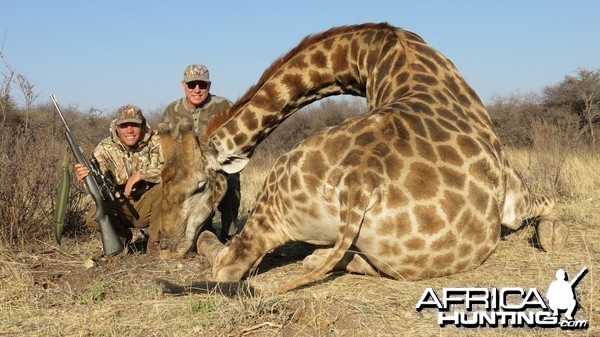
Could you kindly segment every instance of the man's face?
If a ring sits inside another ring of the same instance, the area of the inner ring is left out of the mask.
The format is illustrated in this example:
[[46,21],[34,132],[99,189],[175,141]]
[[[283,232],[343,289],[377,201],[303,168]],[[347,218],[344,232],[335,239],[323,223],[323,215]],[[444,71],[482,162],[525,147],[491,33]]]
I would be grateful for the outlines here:
[[132,148],[136,146],[138,142],[142,139],[142,125],[137,123],[124,123],[116,126],[116,127],[119,138],[124,144],[130,148]]
[[188,102],[195,106],[197,106],[203,103],[207,97],[210,89],[210,82],[198,81],[191,82],[182,82],[182,86],[185,93],[186,99],[187,97]]

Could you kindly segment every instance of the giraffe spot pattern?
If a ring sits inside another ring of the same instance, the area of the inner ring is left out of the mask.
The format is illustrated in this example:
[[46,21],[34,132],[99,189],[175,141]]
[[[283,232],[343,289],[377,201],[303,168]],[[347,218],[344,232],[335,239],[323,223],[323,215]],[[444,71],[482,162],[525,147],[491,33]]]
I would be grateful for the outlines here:
[[327,57],[325,53],[323,51],[317,50],[311,56],[311,64],[316,67],[319,68],[325,68],[327,65]]
[[415,200],[422,200],[434,198],[438,191],[439,181],[436,172],[434,168],[426,164],[417,162],[410,165],[410,172],[405,180],[404,185],[409,193],[410,193]]
[[453,146],[443,144],[437,146],[436,149],[439,157],[442,162],[456,167],[461,167],[464,163],[463,159]]
[[446,217],[449,223],[453,224],[462,211],[466,202],[465,198],[460,194],[455,192],[449,191],[445,191],[440,201],[440,205],[442,210]]
[[448,230],[446,234],[442,237],[431,243],[430,248],[431,250],[435,251],[451,249],[457,245],[457,239],[454,233],[453,232]]
[[437,157],[434,149],[432,145],[427,140],[420,138],[415,139],[416,145],[417,153],[419,153],[420,157],[424,159],[429,162],[434,163],[437,161]]
[[[446,270],[446,268],[454,262],[455,258],[455,253],[453,252],[447,252],[447,253],[439,255],[435,255],[432,260],[433,260],[431,265],[433,268],[433,270]],[[440,276],[444,274],[444,272],[439,272]]]
[[364,147],[368,145],[374,141],[375,139],[374,133],[370,131],[368,131],[356,136],[355,140],[355,144],[360,147]]
[[444,166],[442,166],[437,169],[441,173],[442,181],[449,187],[459,189],[463,189],[466,182],[466,178],[464,174],[452,168]]
[[326,172],[329,172],[329,167],[325,158],[320,151],[309,151],[305,156],[302,167],[302,172],[308,172],[319,177],[325,176]]
[[458,136],[457,137],[457,143],[464,157],[469,158],[476,156],[481,152],[481,149],[479,145],[470,137],[464,135],[460,135]]
[[433,142],[446,142],[451,139],[451,134],[445,130],[436,122],[432,119],[425,119],[425,120],[430,138]]
[[282,79],[282,84],[286,86],[288,90],[287,94],[291,97],[298,97],[303,93],[307,91],[307,87],[303,80],[302,76],[299,74],[286,74]]
[[417,251],[421,250],[425,247],[426,241],[420,238],[416,237],[412,237],[412,238],[404,242],[404,246],[405,246],[410,250]]
[[429,206],[416,206],[412,209],[418,224],[418,232],[427,235],[432,235],[438,232],[443,229],[446,225],[442,218],[437,214],[436,207],[431,205]]

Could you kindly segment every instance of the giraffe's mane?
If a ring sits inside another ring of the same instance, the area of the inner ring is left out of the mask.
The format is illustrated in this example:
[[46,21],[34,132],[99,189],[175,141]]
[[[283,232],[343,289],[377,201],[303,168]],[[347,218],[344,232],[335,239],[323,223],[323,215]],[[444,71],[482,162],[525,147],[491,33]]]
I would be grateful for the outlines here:
[[317,43],[333,36],[345,33],[351,31],[355,31],[364,29],[391,30],[396,29],[387,23],[368,23],[356,25],[350,25],[335,27],[321,33],[306,36],[299,44],[284,55],[274,61],[264,72],[257,83],[250,87],[243,96],[242,96],[228,109],[214,116],[207,126],[207,129],[203,139],[205,141],[217,130],[233,117],[239,111],[241,107],[246,105],[256,94],[265,83],[285,64],[309,46]]

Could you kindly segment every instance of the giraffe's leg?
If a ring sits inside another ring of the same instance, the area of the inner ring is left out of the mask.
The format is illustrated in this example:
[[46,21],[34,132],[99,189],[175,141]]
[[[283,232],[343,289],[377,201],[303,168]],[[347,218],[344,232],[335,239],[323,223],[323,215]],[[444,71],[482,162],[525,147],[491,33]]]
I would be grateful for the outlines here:
[[[367,260],[362,253],[350,250],[345,253],[343,258],[334,267],[331,271],[342,271],[373,276],[379,276],[380,274]],[[327,256],[329,255],[332,248],[320,248],[315,250],[312,254],[306,257],[303,261],[303,268],[306,273],[310,272],[323,264]]]
[[538,223],[536,231],[539,243],[543,250],[550,252],[557,252],[563,249],[566,244],[568,233],[566,225],[559,220],[554,207],[554,201],[550,198],[545,196],[530,194],[523,196],[521,200],[511,193],[508,193],[505,202],[503,213],[502,224],[512,229],[518,229],[521,225],[523,219],[534,218],[538,218]]
[[344,200],[340,200],[340,216],[343,225],[340,228],[340,233],[334,245],[329,251],[328,255],[319,266],[303,277],[289,282],[279,287],[274,291],[277,293],[282,293],[317,280],[333,269],[344,256],[358,234],[362,223],[367,212],[376,204],[380,201],[380,193],[378,188],[368,191],[365,186],[355,186],[348,189],[347,193],[339,193],[349,196]]
[[566,244],[568,233],[566,225],[559,220],[556,212],[554,209],[554,201],[550,198],[543,196],[533,194],[528,198],[529,204],[529,212],[527,212],[526,217],[538,217],[537,234],[539,243],[544,250],[548,252],[557,252],[563,249]]
[[197,240],[196,246],[197,248],[197,252],[205,257],[211,266],[213,266],[217,255],[219,254],[224,247],[224,244],[217,238],[215,234],[209,231],[205,231],[200,234]]

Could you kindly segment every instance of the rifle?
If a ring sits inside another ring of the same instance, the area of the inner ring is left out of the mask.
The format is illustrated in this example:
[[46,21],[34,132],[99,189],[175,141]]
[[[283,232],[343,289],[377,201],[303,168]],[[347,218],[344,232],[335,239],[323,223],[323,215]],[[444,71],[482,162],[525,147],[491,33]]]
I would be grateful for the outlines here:
[[573,277],[569,283],[572,288],[578,283],[583,276],[587,273],[588,269],[587,267],[584,267],[574,278]]
[[89,162],[89,168],[99,187],[102,193],[104,201],[108,199],[111,201],[115,201],[116,199],[115,193],[116,189],[112,175],[109,170],[106,174],[101,171],[99,164],[96,158],[93,154]]
[[[49,95],[66,129],[65,134],[70,148],[74,155],[77,162],[84,165],[90,169],[90,174],[85,178],[84,182],[96,205],[96,211],[92,218],[99,223],[104,255],[111,256],[121,252],[124,248],[108,216],[104,211],[103,201],[109,199],[114,200],[112,193],[103,193],[103,189],[108,190],[109,183],[106,182],[106,178],[100,171],[94,157],[93,161],[96,166],[92,167],[88,162],[84,156],[81,148],[78,144],[65,119],[59,107],[54,95]],[[100,185],[97,181],[101,181]]]

